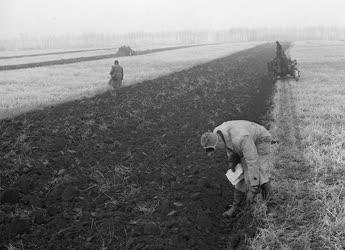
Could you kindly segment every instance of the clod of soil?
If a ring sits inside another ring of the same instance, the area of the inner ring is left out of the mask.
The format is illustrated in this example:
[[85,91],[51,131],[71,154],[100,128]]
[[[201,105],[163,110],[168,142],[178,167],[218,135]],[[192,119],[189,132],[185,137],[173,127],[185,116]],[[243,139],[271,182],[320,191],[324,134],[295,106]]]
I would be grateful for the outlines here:
[[12,204],[19,203],[21,197],[19,191],[14,189],[10,189],[3,191],[0,196],[0,203],[7,203]]
[[63,192],[62,195],[62,199],[65,201],[70,201],[78,197],[80,193],[80,192],[76,187],[72,186],[67,186]]
[[34,223],[39,225],[44,224],[48,221],[47,220],[45,214],[43,210],[37,210],[33,212],[32,215],[34,219]]
[[43,202],[40,197],[39,197],[36,195],[25,195],[22,199],[22,200],[24,204],[28,204],[33,206],[37,208],[42,207],[43,203]]
[[29,220],[27,219],[15,218],[14,217],[8,227],[8,235],[9,233],[10,237],[13,237],[19,234],[22,234],[29,231],[31,226],[31,224]]
[[144,226],[144,234],[150,235],[154,234],[158,234],[159,233],[159,229],[158,225],[153,222],[148,222],[150,223],[146,223]]
[[0,226],[2,224],[6,224],[8,222],[9,218],[9,217],[5,212],[1,211],[0,212]]
[[60,213],[62,210],[61,208],[54,205],[52,205],[48,207],[47,210],[47,214],[50,216],[54,216]]
[[52,188],[52,190],[48,193],[47,198],[48,196],[48,200],[53,202],[60,199],[64,190],[65,185],[59,184]]
[[19,178],[19,179],[17,183],[18,189],[24,194],[26,194],[32,191],[34,188],[35,183],[34,182],[34,178],[30,178],[29,176],[23,175]]
[[190,198],[193,200],[197,200],[201,197],[201,193],[199,192],[195,193],[194,193],[190,195]]
[[66,171],[66,169],[60,169],[57,174],[59,176],[63,175]]
[[162,200],[160,203],[158,210],[162,215],[165,215],[169,213],[170,209],[170,202],[167,200]]

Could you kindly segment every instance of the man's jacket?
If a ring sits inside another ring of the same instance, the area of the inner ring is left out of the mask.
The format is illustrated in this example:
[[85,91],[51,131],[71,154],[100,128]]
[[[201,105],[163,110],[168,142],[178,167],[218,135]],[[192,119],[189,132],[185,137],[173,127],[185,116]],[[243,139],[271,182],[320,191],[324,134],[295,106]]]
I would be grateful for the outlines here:
[[237,153],[241,158],[242,164],[244,168],[245,174],[245,178],[249,185],[254,186],[261,185],[268,181],[266,174],[260,167],[260,154],[263,152],[258,152],[257,145],[265,143],[270,145],[271,140],[271,136],[269,132],[262,126],[253,122],[241,120],[234,120],[232,121],[224,122],[224,123],[215,128],[213,132],[216,133],[219,131],[223,134],[226,145],[228,155],[232,153]]
[[110,73],[112,79],[115,80],[123,80],[123,70],[122,66],[121,66],[117,64],[116,64],[112,66]]

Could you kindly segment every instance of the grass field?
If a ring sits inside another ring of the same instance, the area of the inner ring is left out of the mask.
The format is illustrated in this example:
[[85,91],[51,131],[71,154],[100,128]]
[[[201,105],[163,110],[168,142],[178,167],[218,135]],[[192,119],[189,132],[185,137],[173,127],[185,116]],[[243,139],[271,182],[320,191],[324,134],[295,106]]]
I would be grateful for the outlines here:
[[[93,61],[47,67],[0,72],[0,90],[1,94],[0,109],[0,118],[11,116],[30,110],[52,104],[60,103],[65,101],[93,95],[108,90],[107,81],[108,83],[110,67],[113,63],[114,59],[104,59],[106,60]],[[120,59],[120,63],[124,68],[125,75],[124,80],[124,85],[129,85],[146,80],[152,79],[175,71],[179,71],[216,58],[225,56],[234,52],[254,46],[256,43],[239,43],[236,44],[211,45],[163,52],[133,57],[125,57]]]
[[276,86],[276,94],[274,102],[272,133],[280,139],[280,144],[275,149],[274,157],[275,167],[273,174],[273,181],[275,193],[273,200],[276,204],[277,217],[265,217],[260,211],[264,210],[258,206],[258,217],[263,218],[265,225],[257,236],[251,243],[253,249],[345,249],[345,243],[345,53],[345,42],[296,42],[290,51],[290,55],[298,61],[302,76],[299,82],[291,81],[278,82]]

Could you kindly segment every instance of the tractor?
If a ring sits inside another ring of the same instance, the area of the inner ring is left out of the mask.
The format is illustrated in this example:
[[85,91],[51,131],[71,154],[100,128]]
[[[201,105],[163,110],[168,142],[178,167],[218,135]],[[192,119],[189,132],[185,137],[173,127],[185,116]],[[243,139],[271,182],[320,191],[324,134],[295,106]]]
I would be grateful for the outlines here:
[[279,42],[277,40],[277,45],[276,56],[273,60],[268,63],[268,71],[274,80],[281,79],[293,78],[297,81],[299,80],[300,76],[300,72],[297,67],[297,62],[296,60],[292,60],[286,56]]
[[136,52],[129,46],[122,46],[118,49],[117,54],[117,56],[132,56],[136,54]]

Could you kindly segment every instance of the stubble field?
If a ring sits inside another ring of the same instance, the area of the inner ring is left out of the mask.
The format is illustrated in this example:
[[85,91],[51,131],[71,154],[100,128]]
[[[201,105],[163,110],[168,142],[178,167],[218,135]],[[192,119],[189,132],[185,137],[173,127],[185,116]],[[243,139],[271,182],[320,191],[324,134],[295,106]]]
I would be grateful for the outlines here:
[[266,224],[252,243],[253,249],[345,249],[345,243],[345,83],[345,42],[304,41],[294,43],[289,53],[294,58],[298,60],[302,78],[297,82],[290,80],[277,82],[274,102],[272,131],[281,141],[279,146],[275,148],[274,159],[275,163],[274,178],[275,196],[273,200],[276,204],[277,217],[273,219],[262,214],[261,215]]
[[[224,220],[221,214],[232,201],[232,188],[225,176],[225,152],[220,152],[215,159],[208,159],[199,145],[200,135],[224,121],[234,119],[246,119],[267,125],[267,113],[270,107],[269,101],[273,90],[273,83],[267,73],[266,63],[274,57],[274,45],[265,44],[197,66],[121,89],[117,92],[107,92],[92,98],[74,101],[0,121],[1,177],[0,233],[2,246],[30,249],[198,249],[248,248],[248,239],[254,236],[259,222],[252,217],[250,211],[233,220]],[[110,62],[98,67],[108,70]],[[184,63],[180,60],[175,71]]]
[[[0,51],[0,65],[12,65],[11,60],[20,59],[18,63],[22,63],[39,62],[44,60],[36,60],[37,57],[48,56],[45,58],[49,60],[58,59],[63,59],[70,58],[74,53],[74,57],[78,57],[90,55],[100,55],[104,54],[115,53],[122,44],[118,44],[111,47],[95,48],[86,48],[62,49],[35,49],[4,51]],[[164,43],[160,44],[144,43],[131,43],[131,48],[137,51],[149,50],[156,49],[165,48],[182,47],[187,45],[185,44],[178,44]],[[191,43],[189,46],[193,46]]]
[[3,58],[0,57],[0,66],[11,65],[21,64],[36,63],[46,61],[59,60],[64,59],[68,59],[78,57],[96,56],[99,55],[114,54],[117,52],[117,48],[111,48],[113,49],[96,50],[92,50],[88,51],[88,50],[80,52],[73,52],[73,51],[68,53],[68,51],[64,52],[63,51],[59,52],[51,52],[43,53],[43,55],[35,54],[31,55],[33,56],[27,55],[20,55],[14,56],[10,58],[7,57]]

